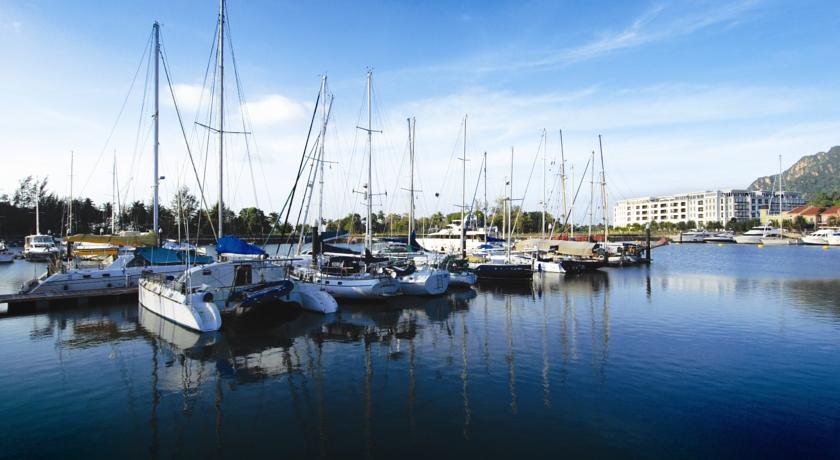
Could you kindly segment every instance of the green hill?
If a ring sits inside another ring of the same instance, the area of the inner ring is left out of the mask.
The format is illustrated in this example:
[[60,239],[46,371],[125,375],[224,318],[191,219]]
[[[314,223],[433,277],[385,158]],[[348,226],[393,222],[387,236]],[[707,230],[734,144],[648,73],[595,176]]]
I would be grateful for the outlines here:
[[[819,192],[832,193],[840,192],[840,146],[834,146],[827,152],[821,152],[803,157],[788,169],[783,172],[784,189],[802,193],[806,200],[814,199]],[[748,186],[749,190],[771,190],[778,175],[759,177]]]

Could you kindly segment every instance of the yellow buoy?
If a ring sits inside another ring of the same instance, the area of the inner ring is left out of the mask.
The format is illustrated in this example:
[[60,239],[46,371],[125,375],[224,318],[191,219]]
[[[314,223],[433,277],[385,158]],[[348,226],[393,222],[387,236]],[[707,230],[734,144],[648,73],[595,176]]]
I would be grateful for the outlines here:
[[717,245],[718,247],[722,247],[724,245],[722,243],[718,243]]
[[758,248],[760,249],[764,247],[764,244],[758,244],[757,247]]
[[825,250],[828,250],[829,248],[829,246],[827,245],[825,245],[821,247]]

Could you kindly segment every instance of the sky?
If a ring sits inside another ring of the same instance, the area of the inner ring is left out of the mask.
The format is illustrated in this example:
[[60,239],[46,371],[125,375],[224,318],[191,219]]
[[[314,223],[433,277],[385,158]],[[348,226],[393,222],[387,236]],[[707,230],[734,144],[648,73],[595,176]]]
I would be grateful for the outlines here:
[[[802,156],[840,145],[840,91],[838,87],[840,2],[760,0],[710,1],[315,2],[227,0],[230,45],[226,51],[226,126],[249,134],[228,134],[225,141],[225,201],[235,210],[249,205],[279,211],[291,187],[303,150],[322,75],[326,75],[333,102],[327,133],[324,207],[327,218],[364,210],[359,192],[366,182],[366,134],[356,127],[366,125],[365,75],[373,69],[373,129],[373,188],[376,210],[406,213],[408,206],[407,116],[416,118],[417,213],[455,212],[462,193],[463,122],[467,116],[466,196],[483,198],[483,183],[478,187],[483,152],[488,152],[487,190],[490,201],[502,195],[512,168],[515,196],[530,210],[540,208],[544,182],[550,209],[559,207],[560,129],[569,190],[581,186],[576,211],[579,220],[589,201],[589,178],[580,178],[601,134],[609,200],[682,192],[745,187],[756,177],[778,172],[780,154],[785,169]],[[23,176],[49,177],[49,188],[61,196],[69,195],[71,150],[74,158],[74,193],[102,202],[112,200],[114,162],[121,201],[150,200],[152,179],[150,37],[153,21],[159,21],[170,81],[185,127],[187,143],[181,133],[165,72],[161,69],[160,148],[161,202],[168,203],[179,184],[198,192],[198,175],[209,203],[215,203],[218,188],[216,143],[198,123],[214,125],[216,117],[208,118],[210,85],[205,83],[218,18],[218,1],[134,2],[0,0],[0,150],[3,160],[0,193],[11,193]],[[195,160],[197,174],[188,160],[187,141]]]

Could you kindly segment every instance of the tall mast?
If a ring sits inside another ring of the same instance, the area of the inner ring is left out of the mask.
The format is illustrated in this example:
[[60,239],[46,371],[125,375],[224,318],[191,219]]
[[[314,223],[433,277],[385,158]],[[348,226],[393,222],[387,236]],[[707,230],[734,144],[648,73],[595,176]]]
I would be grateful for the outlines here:
[[487,153],[485,150],[484,155],[484,202],[484,229],[485,243],[489,242],[488,241],[488,225],[487,221],[488,215],[487,189]]
[[408,235],[408,246],[411,246],[412,240],[412,235],[414,228],[414,167],[414,158],[415,150],[414,152],[415,141],[414,132],[416,125],[416,121],[411,118],[408,118],[409,151],[410,159],[410,180],[409,191],[410,195],[409,210]]
[[511,155],[509,189],[506,212],[507,214],[507,223],[508,229],[507,234],[506,257],[506,261],[510,264],[510,256],[513,226],[512,225],[512,211],[513,189],[513,172],[514,150],[513,145],[511,148]]
[[782,227],[783,200],[784,198],[783,176],[782,171],[782,156],[780,153],[779,158],[779,174],[780,192],[779,209],[779,213],[780,227]]
[[116,208],[117,205],[116,202],[116,152],[115,150],[114,154],[112,166],[112,184],[111,213],[111,233],[112,235],[116,234],[116,217],[117,213]]
[[[572,206],[569,211],[569,218],[568,220],[570,224],[570,238],[574,241],[574,230],[575,226],[574,215],[574,206]],[[571,181],[574,192],[575,186],[574,166],[572,163],[571,168]]]
[[71,235],[73,232],[73,184],[74,162],[74,153],[71,149],[70,175],[70,193],[69,197],[68,210],[68,220],[67,235]]
[[592,230],[594,215],[593,211],[594,201],[594,167],[595,153],[593,149],[591,156],[590,165],[591,165],[590,178],[590,182],[591,188],[590,193],[589,216],[589,222],[588,237],[591,242],[592,236]]
[[561,155],[561,174],[560,174],[562,194],[562,211],[564,227],[560,230],[565,232],[565,224],[567,220],[567,202],[565,167],[565,163],[564,150],[562,129],[560,129],[559,132]]
[[543,176],[542,199],[541,229],[541,238],[545,239],[546,221],[546,164],[547,144],[547,140],[546,131],[544,128],[543,133]]
[[604,242],[607,242],[609,233],[608,226],[608,211],[607,207],[608,205],[606,185],[605,175],[604,160],[602,145],[601,134],[598,135],[601,166],[601,182],[602,204],[602,212],[604,231]]
[[368,121],[368,126],[367,130],[368,138],[368,168],[367,205],[367,215],[365,241],[365,248],[372,251],[372,201],[373,197],[372,188],[372,70],[369,69],[367,75]]
[[154,179],[153,202],[153,229],[156,239],[156,243],[158,243],[160,227],[159,224],[159,181],[160,177],[159,172],[159,68],[160,52],[159,29],[159,23],[156,21],[153,26],[155,38],[155,63],[154,68],[155,78],[154,101],[154,138],[153,142],[154,160]]
[[36,230],[35,234],[40,236],[40,218],[39,205],[41,192],[40,187],[36,183],[35,194],[35,214]]
[[325,141],[327,122],[326,91],[327,77],[324,75],[321,82],[321,100],[322,124],[320,138],[319,167],[319,198],[317,219],[316,228],[319,233],[323,220],[324,186],[324,161]]
[[462,189],[461,212],[461,226],[460,239],[461,253],[462,257],[466,258],[466,232],[465,211],[466,203],[465,205],[466,189],[466,163],[467,159],[466,155],[467,137],[467,125],[468,115],[465,114],[464,121],[464,132],[462,160]]
[[218,43],[217,47],[219,79],[219,128],[218,132],[219,168],[218,212],[218,238],[223,237],[223,216],[224,206],[223,202],[224,158],[223,154],[224,146],[224,34],[225,0],[220,0],[219,4],[220,8],[218,24]]

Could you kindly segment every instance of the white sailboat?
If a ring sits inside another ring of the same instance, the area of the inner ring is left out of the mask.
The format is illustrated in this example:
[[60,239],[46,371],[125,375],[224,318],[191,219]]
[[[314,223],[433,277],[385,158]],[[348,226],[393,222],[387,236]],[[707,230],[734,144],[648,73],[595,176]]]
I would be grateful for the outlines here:
[[[305,309],[323,313],[334,313],[337,308],[337,302],[319,286],[303,283],[295,283],[289,280],[288,265],[283,261],[268,261],[264,252],[257,257],[232,257],[228,260],[186,270],[178,277],[147,276],[141,279],[139,284],[139,298],[141,307],[185,327],[203,332],[217,330],[222,326],[222,314],[239,312],[250,307],[281,301],[295,303]],[[244,253],[249,256],[260,250],[234,238],[223,239],[223,226],[224,204],[223,199],[224,163],[224,56],[225,0],[220,0],[219,7],[217,56],[218,60],[218,92],[219,128],[212,130],[218,133],[219,164],[219,183],[217,253],[237,253],[236,247],[248,248]]]
[[[379,259],[370,255],[373,247],[372,230],[372,168],[372,127],[372,70],[367,73],[367,82],[368,128],[359,128],[368,133],[368,183],[364,191],[367,204],[367,214],[365,244],[365,254],[335,254],[318,250],[322,246],[313,240],[313,258],[311,264],[299,264],[294,267],[293,277],[303,283],[310,283],[323,289],[335,298],[360,300],[367,299],[375,299],[400,294],[399,283],[386,269],[388,259]],[[317,221],[313,227],[319,232],[323,216],[323,201],[324,197],[323,184],[324,140],[328,118],[326,104],[326,77],[323,76],[320,97],[322,104],[322,123],[318,157],[320,174],[320,191]]]
[[[761,244],[766,245],[774,245],[772,246],[797,244],[799,243],[799,239],[790,238],[786,237],[781,229],[779,233],[774,235],[769,235],[761,238]],[[783,206],[784,200],[784,192],[782,170],[782,158],[779,154],[779,173],[778,177],[779,189],[779,203],[778,207],[779,225],[783,226],[782,218],[784,210]]]

